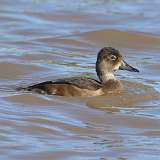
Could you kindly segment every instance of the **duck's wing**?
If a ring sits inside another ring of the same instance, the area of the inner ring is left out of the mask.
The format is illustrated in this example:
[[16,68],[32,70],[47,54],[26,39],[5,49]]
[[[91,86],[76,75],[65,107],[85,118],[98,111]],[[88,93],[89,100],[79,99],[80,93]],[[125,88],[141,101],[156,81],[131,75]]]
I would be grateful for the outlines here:
[[28,91],[29,90],[35,89],[46,90],[46,86],[48,89],[48,86],[52,85],[61,84],[65,85],[66,84],[70,85],[75,86],[81,89],[96,90],[100,88],[101,88],[102,84],[97,80],[91,78],[83,77],[70,77],[72,78],[67,78],[57,79],[52,81],[48,81],[33,85],[28,87]]
[[57,79],[57,80],[52,82],[52,83],[57,84],[69,84],[74,85],[79,88],[83,89],[96,90],[100,88],[101,88],[102,85],[101,82],[95,79],[84,77],[70,77],[72,78]]

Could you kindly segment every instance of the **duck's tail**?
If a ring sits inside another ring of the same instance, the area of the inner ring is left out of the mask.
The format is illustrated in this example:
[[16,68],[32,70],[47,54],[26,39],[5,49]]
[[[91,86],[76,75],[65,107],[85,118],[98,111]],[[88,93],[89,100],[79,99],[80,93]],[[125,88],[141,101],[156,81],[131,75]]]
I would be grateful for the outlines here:
[[30,91],[28,87],[16,87],[16,91]]
[[32,86],[24,87],[20,87],[16,88],[17,91],[28,92],[33,92],[41,94],[46,94],[47,90],[46,92],[45,89],[40,87],[39,89],[39,86],[35,85]]

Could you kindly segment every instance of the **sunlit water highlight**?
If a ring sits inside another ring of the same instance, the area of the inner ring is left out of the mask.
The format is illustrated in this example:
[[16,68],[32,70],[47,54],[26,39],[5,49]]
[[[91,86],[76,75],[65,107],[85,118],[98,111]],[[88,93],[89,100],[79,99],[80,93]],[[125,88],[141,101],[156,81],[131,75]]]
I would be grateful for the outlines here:
[[[135,160],[140,159],[147,160],[160,159],[160,106],[160,63],[160,58],[159,54],[160,50],[160,23],[159,0],[134,0],[136,1],[127,0],[123,1],[119,0],[94,1],[82,0],[77,1],[71,0],[60,1],[58,0],[19,0],[12,1],[8,0],[1,0],[0,11],[0,98],[0,159],[7,160],[29,160],[59,159],[70,160],[104,160],[108,159],[119,160]],[[111,46],[120,50],[125,58],[127,62],[131,64],[140,70],[140,74],[121,71],[116,72],[117,77],[122,80],[127,91],[119,95],[115,95],[95,97],[64,97],[41,95],[25,92],[19,92],[14,89],[18,86],[25,86],[47,80],[50,80],[62,77],[77,76],[88,76],[96,78],[95,67],[96,55],[100,48],[106,46]]]

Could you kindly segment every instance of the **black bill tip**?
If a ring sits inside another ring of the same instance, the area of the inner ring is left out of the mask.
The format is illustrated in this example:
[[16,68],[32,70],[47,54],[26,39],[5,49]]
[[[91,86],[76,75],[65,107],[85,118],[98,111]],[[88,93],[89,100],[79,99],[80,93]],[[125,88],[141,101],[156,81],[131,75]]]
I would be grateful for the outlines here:
[[131,71],[134,72],[140,72],[138,69],[134,68],[133,67]]

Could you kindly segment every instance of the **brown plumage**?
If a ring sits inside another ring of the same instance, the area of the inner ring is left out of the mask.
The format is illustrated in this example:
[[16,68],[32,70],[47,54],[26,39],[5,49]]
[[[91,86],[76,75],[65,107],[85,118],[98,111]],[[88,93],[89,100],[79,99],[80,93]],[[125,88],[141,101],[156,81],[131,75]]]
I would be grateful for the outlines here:
[[81,77],[76,77],[57,79],[52,81],[48,81],[33,85],[26,88],[25,89],[29,91],[32,91],[43,94],[57,95],[62,96],[96,96],[105,94],[112,93],[120,92],[122,89],[122,85],[119,80],[116,79],[113,73],[114,71],[119,69],[132,71],[135,72],[139,72],[138,70],[134,68],[129,65],[123,60],[122,56],[119,51],[111,47],[103,47],[99,52],[97,58],[96,65],[96,69],[97,75],[100,81],[91,78]]

